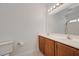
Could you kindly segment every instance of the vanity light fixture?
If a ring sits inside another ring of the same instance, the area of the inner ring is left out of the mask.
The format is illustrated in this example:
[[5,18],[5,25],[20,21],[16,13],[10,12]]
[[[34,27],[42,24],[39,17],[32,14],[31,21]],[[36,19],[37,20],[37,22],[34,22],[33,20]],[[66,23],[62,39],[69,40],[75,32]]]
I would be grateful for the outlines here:
[[79,20],[77,19],[73,19],[75,20],[70,20],[69,23],[78,22]]
[[53,6],[49,8],[51,9],[48,9],[49,14],[51,14],[52,11],[57,8],[61,6],[63,3],[57,3]]
[[79,23],[79,18],[78,21]]
[[58,6],[61,4],[59,3],[55,4]]
[[50,9],[48,9],[48,12],[50,12]]
[[52,6],[50,9],[48,9],[49,14],[53,9]]
[[61,6],[63,3],[57,3],[56,6],[57,7]]
[[56,7],[56,5],[54,5],[53,8],[54,10]]
[[53,8],[52,7],[48,9],[49,14],[51,12]]
[[54,8],[51,7],[50,9],[52,10]]

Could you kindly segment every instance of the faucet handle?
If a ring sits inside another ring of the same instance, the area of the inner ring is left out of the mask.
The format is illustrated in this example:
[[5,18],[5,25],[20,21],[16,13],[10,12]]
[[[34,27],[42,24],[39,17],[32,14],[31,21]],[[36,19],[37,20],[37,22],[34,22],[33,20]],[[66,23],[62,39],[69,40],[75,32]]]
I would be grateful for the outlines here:
[[69,36],[68,34],[67,39],[71,40],[70,34]]

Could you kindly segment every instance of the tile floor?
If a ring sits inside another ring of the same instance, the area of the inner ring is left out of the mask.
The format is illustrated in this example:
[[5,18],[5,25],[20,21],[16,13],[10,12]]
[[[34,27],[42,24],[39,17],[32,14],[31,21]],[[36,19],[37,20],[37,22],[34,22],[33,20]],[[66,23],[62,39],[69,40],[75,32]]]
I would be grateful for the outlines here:
[[33,56],[43,56],[43,54],[39,51],[35,51],[34,53],[33,51]]

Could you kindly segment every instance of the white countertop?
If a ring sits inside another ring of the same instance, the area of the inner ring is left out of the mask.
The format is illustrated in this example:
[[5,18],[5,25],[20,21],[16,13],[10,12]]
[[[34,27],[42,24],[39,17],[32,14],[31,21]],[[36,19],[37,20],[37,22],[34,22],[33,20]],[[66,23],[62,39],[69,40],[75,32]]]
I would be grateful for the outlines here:
[[[78,42],[79,39],[77,39],[77,41],[71,39],[67,39],[67,35],[62,35],[64,36],[60,35],[59,36],[57,35],[58,36],[54,35],[49,35],[43,34],[39,34],[39,35],[50,39],[56,41],[70,46],[75,48],[79,49],[79,40]],[[60,36],[61,36],[61,37],[60,38]]]

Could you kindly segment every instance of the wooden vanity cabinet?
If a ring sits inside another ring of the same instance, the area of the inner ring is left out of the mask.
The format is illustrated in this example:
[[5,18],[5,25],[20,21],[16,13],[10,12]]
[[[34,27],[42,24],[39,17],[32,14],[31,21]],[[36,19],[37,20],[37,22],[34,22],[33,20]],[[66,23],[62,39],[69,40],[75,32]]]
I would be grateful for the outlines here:
[[79,49],[74,48],[70,46],[57,42],[56,43],[56,52],[55,52],[57,56],[79,56]]
[[79,56],[79,49],[74,48],[65,44],[55,41],[45,37],[41,36],[39,36],[39,49],[41,53],[42,51],[43,55],[48,56]]
[[74,49],[68,46],[61,43],[56,42],[57,46],[56,44],[56,55],[59,56],[73,56],[74,52],[73,53]]
[[41,36],[38,37],[39,41],[39,49],[42,53],[44,56],[45,52],[45,38]]
[[74,49],[74,56],[79,56],[79,50],[78,49]]
[[53,41],[50,39],[40,36],[39,37],[39,50],[44,54],[42,55],[49,56],[54,56],[55,55],[54,52],[55,54],[54,49],[54,41]]
[[53,40],[46,38],[45,41],[45,55],[48,56],[54,56],[55,54],[55,44],[54,46],[55,42]]

